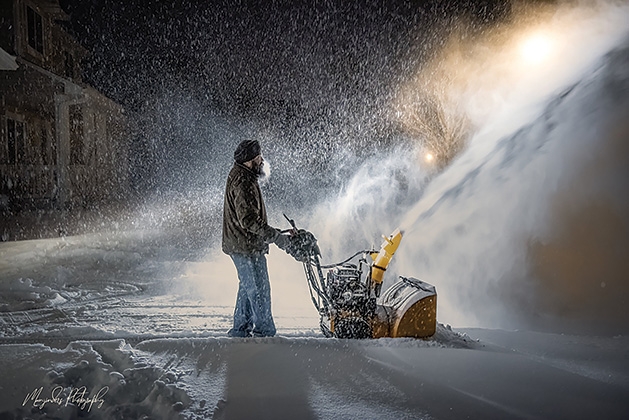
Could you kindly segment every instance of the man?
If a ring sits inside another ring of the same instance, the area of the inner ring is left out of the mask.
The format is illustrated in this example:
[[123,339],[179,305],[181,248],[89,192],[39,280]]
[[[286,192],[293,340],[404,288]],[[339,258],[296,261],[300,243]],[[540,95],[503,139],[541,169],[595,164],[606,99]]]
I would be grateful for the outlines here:
[[224,202],[222,250],[231,257],[236,267],[239,279],[239,286],[234,314],[233,328],[229,330],[228,335],[234,337],[255,337],[275,336],[276,330],[271,312],[270,286],[266,258],[269,248],[268,243],[274,243],[283,250],[291,243],[289,237],[280,233],[280,231],[268,225],[266,211],[258,181],[263,172],[264,161],[259,142],[254,140],[245,140],[240,143],[233,154],[235,162],[227,179]]

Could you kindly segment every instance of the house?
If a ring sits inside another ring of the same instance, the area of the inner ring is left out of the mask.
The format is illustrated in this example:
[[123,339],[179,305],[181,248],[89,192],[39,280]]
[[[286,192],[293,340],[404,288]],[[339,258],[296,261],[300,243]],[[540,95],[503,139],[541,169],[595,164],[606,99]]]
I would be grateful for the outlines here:
[[15,209],[30,208],[65,208],[73,206],[90,206],[106,200],[120,200],[128,190],[128,120],[122,107],[84,82],[81,73],[81,64],[89,52],[79,44],[63,26],[70,18],[61,8],[58,0],[7,0],[0,7],[0,207]]

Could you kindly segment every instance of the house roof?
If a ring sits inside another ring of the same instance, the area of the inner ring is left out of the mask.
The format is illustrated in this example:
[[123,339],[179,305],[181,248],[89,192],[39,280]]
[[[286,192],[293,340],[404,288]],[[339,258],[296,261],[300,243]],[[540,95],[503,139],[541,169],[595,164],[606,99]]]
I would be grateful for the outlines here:
[[18,65],[16,61],[16,57],[13,56],[4,50],[5,49],[0,48],[0,70],[17,70],[19,66]]

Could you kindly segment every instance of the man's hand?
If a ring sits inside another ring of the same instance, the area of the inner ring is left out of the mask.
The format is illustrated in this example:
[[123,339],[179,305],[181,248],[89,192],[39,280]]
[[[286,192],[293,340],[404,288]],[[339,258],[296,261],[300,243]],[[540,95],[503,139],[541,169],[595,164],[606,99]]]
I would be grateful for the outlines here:
[[289,235],[285,235],[280,233],[275,240],[275,244],[281,249],[285,251],[290,246],[291,242],[290,236]]

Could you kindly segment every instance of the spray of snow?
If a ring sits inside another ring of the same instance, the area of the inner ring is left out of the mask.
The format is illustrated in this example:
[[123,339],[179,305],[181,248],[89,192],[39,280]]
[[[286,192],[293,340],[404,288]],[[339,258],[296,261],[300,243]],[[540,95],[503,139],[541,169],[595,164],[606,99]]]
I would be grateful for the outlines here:
[[[547,285],[536,282],[531,267],[531,242],[549,240],[553,233],[551,227],[559,222],[565,213],[553,211],[553,206],[558,194],[575,183],[580,171],[612,140],[607,131],[627,110],[626,93],[627,89],[626,58],[621,50],[613,60],[603,56],[627,34],[625,22],[629,19],[629,7],[623,4],[603,3],[576,6],[571,4],[533,10],[524,9],[513,20],[524,24],[513,24],[472,40],[451,42],[434,64],[424,68],[413,82],[403,87],[404,91],[432,84],[445,105],[457,104],[457,112],[463,111],[474,127],[466,150],[443,171],[434,176],[419,163],[418,151],[395,151],[369,159],[338,195],[320,206],[307,225],[318,237],[328,257],[339,258],[353,250],[364,249],[382,234],[388,234],[397,223],[406,233],[391,272],[420,277],[436,285],[439,292],[439,318],[460,325],[515,326],[556,315],[562,309],[540,303],[549,298]],[[534,43],[547,36],[549,52],[532,60],[520,49],[531,37]],[[572,189],[574,203],[592,198],[592,189]],[[554,293],[560,296],[568,290],[558,286]],[[619,278],[613,282],[616,287],[622,288]],[[598,287],[601,278],[591,279]]]

